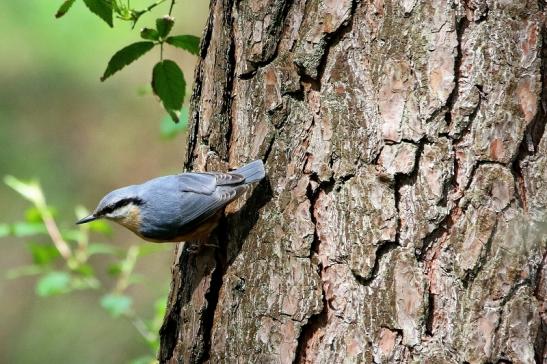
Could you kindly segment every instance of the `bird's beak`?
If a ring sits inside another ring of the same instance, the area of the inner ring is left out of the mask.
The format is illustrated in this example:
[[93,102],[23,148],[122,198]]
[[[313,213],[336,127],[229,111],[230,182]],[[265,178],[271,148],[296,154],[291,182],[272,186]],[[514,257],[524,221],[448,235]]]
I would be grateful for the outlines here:
[[90,222],[95,220],[99,217],[97,217],[93,214],[90,215],[81,219],[76,222],[77,225],[82,224]]

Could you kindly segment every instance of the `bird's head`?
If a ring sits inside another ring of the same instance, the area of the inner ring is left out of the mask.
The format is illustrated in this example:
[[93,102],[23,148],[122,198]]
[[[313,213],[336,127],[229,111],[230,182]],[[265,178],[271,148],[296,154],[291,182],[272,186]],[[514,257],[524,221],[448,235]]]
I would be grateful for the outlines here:
[[138,231],[140,223],[140,207],[143,203],[142,199],[139,198],[137,192],[137,186],[129,186],[112,191],[105,196],[104,196],[92,214],[77,221],[76,224],[81,224],[104,218],[117,222],[133,231]]

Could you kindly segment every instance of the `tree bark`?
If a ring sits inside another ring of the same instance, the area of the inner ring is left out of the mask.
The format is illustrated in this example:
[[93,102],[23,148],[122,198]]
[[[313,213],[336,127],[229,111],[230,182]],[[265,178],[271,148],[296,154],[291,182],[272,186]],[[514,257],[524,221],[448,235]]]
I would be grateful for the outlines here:
[[187,170],[227,170],[261,157],[266,164],[267,179],[230,207],[214,238],[220,249],[207,248],[192,256],[179,245],[173,269],[173,282],[161,337],[160,363],[339,363],[343,362],[492,363],[541,363],[546,361],[547,233],[547,138],[544,134],[547,107],[545,19],[543,1],[475,0],[306,0],[212,0],[193,91]]

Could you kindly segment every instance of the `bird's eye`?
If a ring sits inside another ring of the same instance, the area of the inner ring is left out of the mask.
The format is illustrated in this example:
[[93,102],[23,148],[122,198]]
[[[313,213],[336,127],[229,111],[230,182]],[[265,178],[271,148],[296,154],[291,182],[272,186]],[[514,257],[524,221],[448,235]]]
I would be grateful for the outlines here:
[[104,215],[108,214],[114,211],[114,207],[112,206],[107,206],[101,210],[101,214]]

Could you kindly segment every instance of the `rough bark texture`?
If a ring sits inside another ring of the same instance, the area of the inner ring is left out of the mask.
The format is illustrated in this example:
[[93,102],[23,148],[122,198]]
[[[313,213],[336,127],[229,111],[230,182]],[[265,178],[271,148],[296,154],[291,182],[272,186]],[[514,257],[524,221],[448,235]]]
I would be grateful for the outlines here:
[[173,284],[164,325],[160,357],[161,363],[339,363],[343,362],[492,363],[541,363],[547,359],[547,266],[547,138],[544,134],[547,104],[545,27],[543,1],[481,0],[306,0],[212,0],[210,16],[203,39],[192,100],[192,118],[187,170],[230,169],[257,158],[264,159],[269,178],[227,209],[228,214],[214,238],[222,248],[191,256],[179,246],[173,270]]

